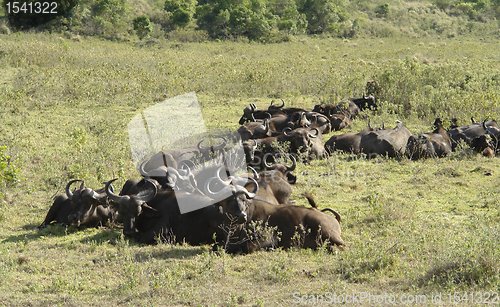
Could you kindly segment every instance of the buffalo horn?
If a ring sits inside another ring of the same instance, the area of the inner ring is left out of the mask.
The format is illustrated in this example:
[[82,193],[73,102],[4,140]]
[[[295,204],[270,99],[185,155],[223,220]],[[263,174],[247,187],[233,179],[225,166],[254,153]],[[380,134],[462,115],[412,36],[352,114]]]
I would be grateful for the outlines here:
[[186,168],[190,171],[195,168],[195,163],[192,161],[188,159],[184,159],[179,162],[177,169],[180,170],[184,170],[184,167],[188,167]]
[[294,132],[291,134],[286,134],[291,131],[293,130],[289,127],[285,127],[282,131],[284,135],[284,136],[289,137],[293,136],[296,132]]
[[73,194],[70,189],[70,186],[75,182],[82,181],[83,183],[83,180],[78,179],[74,179],[70,181],[69,181],[67,185],[66,186],[66,194],[68,198],[69,199],[71,200],[73,196]]
[[316,130],[316,134],[314,134],[314,135],[309,132],[308,136],[312,138],[314,138],[318,137],[318,136],[320,133],[319,129],[315,127],[310,129],[312,130]]
[[292,159],[292,166],[288,167],[290,166],[286,166],[287,168],[287,172],[294,171],[296,167],[296,163],[297,165],[295,157],[292,155],[290,155],[289,157],[291,161]]
[[141,176],[145,177],[148,176],[148,173],[145,171],[144,166],[147,162],[148,161],[145,161],[141,163],[139,167],[139,171]]
[[146,182],[152,186],[152,191],[147,195],[140,196],[136,196],[136,199],[143,202],[147,202],[154,198],[156,196],[157,192],[157,188],[156,184],[152,181],[148,179],[145,179]]
[[121,203],[121,200],[126,198],[130,198],[127,196],[122,196],[116,195],[112,189],[109,188],[112,187],[112,182],[116,181],[119,178],[116,178],[106,182],[105,189],[106,194],[114,201],[118,203]]
[[256,170],[251,166],[246,167],[253,173],[255,179],[258,180],[260,179],[260,177]]

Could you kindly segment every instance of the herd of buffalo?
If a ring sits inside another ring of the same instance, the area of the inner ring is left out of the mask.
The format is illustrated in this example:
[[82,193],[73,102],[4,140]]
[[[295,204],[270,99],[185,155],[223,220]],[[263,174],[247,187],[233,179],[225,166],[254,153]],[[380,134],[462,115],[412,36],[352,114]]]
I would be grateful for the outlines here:
[[[341,237],[340,216],[333,208],[318,209],[313,196],[303,193],[311,207],[296,206],[290,198],[297,177],[293,174],[297,161],[307,163],[312,159],[326,159],[336,151],[365,155],[369,158],[379,155],[415,159],[447,156],[458,147],[466,145],[488,157],[496,155],[500,129],[494,120],[472,121],[469,125],[458,126],[453,119],[448,130],[443,127],[443,122],[439,117],[434,121],[435,131],[414,136],[399,120],[393,129],[369,127],[361,132],[336,134],[323,144],[323,135],[345,128],[366,109],[377,110],[376,97],[368,96],[359,98],[348,98],[335,105],[316,105],[312,111],[271,104],[267,110],[260,110],[252,103],[244,109],[239,123],[241,127],[235,132],[214,138],[221,140],[220,144],[204,147],[201,140],[197,146],[161,151],[141,163],[139,169],[142,179],[128,179],[117,195],[113,187],[114,178],[104,183],[104,187],[95,190],[86,186],[83,180],[74,179],[68,182],[64,193],[56,198],[39,229],[53,223],[75,226],[123,225],[123,234],[145,244],[155,244],[160,242],[187,243],[192,245],[209,244],[232,253],[236,252],[249,253],[261,249],[300,247],[313,248],[325,247],[331,251],[335,248],[344,249],[346,245]],[[239,152],[227,145],[232,142],[241,147]]]

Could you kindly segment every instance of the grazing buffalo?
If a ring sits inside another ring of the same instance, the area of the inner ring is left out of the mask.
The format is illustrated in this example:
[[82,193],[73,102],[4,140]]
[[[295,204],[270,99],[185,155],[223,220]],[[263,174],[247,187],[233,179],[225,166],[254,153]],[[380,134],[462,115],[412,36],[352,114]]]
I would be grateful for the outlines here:
[[371,132],[361,137],[360,148],[363,153],[367,154],[369,158],[380,155],[385,155],[389,157],[403,157],[405,154],[408,140],[412,133],[405,127],[403,123],[398,120],[396,120],[397,126],[393,129],[385,129]]
[[406,154],[410,158],[414,160],[424,158],[429,158],[442,157],[450,155],[452,151],[452,143],[448,133],[444,128],[441,119],[437,118],[434,123],[435,129],[432,133],[423,133],[418,136],[410,136],[408,140]]
[[[78,227],[82,226],[93,227],[106,224],[109,220],[111,223],[114,219],[115,212],[113,208],[109,205],[109,201],[103,188],[96,190],[91,189],[86,187],[84,181],[76,179],[68,182],[65,189],[66,193],[57,197],[50,208],[43,223],[38,228],[40,229],[45,227],[55,220],[58,224],[74,226]],[[82,182],[79,189],[75,189],[72,193],[71,189],[71,185],[76,182]],[[111,184],[109,189],[112,189]]]
[[[241,251],[245,253],[251,253],[260,249],[282,247],[286,249],[296,246],[303,248],[317,249],[325,244],[329,251],[333,251],[334,247],[344,248],[345,244],[341,237],[340,216],[336,211],[329,209],[318,210],[312,196],[305,194],[306,197],[312,206],[312,208],[290,205],[282,205],[278,206],[263,202],[253,201],[248,210],[248,220],[254,223],[247,223],[247,226],[241,237],[242,244],[235,244],[228,248],[228,252],[236,252]],[[270,228],[272,233],[260,234],[260,229],[253,227],[256,223],[260,223]],[[325,213],[326,211],[331,212],[333,215]]]

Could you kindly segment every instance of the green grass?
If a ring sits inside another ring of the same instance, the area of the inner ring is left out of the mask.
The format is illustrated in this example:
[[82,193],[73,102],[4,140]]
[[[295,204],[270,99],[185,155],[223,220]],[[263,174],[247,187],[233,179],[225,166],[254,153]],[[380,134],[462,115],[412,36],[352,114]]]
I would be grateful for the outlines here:
[[[18,184],[2,183],[0,207],[0,301],[7,306],[115,306],[119,305],[146,306],[291,306],[296,292],[306,295],[361,293],[430,296],[442,292],[444,300],[450,292],[500,292],[499,238],[499,158],[488,159],[464,149],[445,159],[418,161],[384,159],[368,161],[341,154],[307,165],[299,164],[295,172],[298,178],[292,197],[298,205],[309,206],[300,193],[307,191],[313,194],[321,207],[331,207],[341,213],[343,237],[351,248],[330,255],[323,251],[295,250],[257,253],[244,256],[214,255],[208,246],[141,246],[122,237],[119,228],[81,230],[52,226],[40,231],[35,228],[43,221],[54,195],[60,194],[69,178],[84,178],[89,186],[99,188],[103,180],[119,177],[118,186],[127,179],[140,177],[133,167],[127,133],[127,124],[138,112],[166,98],[195,90],[208,127],[236,129],[243,108],[251,102],[264,109],[273,100],[284,99],[288,106],[300,106],[310,109],[317,103],[337,101],[345,97],[362,95],[366,81],[376,78],[381,84],[386,98],[380,111],[367,113],[373,125],[393,126],[396,119],[403,120],[414,134],[429,130],[435,116],[456,117],[465,124],[471,116],[497,118],[499,99],[498,75],[500,50],[495,42],[472,37],[446,39],[429,36],[422,38],[338,40],[309,38],[281,44],[231,43],[178,43],[160,40],[159,44],[147,47],[90,38],[74,41],[53,35],[18,33],[0,36],[0,144],[5,146],[22,179]],[[357,119],[347,131],[358,131],[367,126],[365,121]],[[413,109],[407,110],[403,103],[409,103]]]

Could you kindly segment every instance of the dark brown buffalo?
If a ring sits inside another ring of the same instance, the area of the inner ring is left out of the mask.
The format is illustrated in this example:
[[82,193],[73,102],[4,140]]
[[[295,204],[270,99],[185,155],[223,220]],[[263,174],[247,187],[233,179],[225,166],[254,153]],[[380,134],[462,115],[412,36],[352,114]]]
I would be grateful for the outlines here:
[[[266,171],[261,172],[254,177],[257,181],[259,185],[259,191],[266,191],[271,195],[266,197],[266,201],[274,203],[274,199],[280,204],[291,204],[295,202],[289,199],[292,193],[292,188],[291,184],[296,184],[296,176],[291,173],[296,168],[296,161],[294,157],[290,155],[290,159],[292,160],[292,166],[287,166],[283,164],[266,165],[267,169]],[[256,197],[261,199],[260,195]]]
[[250,103],[250,105],[243,110],[243,114],[239,121],[239,124],[242,125],[248,122],[252,122],[258,120],[263,120],[267,118],[281,115],[286,116],[296,113],[301,112],[305,112],[305,110],[298,108],[284,108],[284,102],[282,99],[282,105],[274,105],[272,101],[267,110],[258,110],[254,103]]
[[342,100],[339,104],[335,105],[329,104],[323,104],[317,105],[313,108],[313,112],[317,112],[322,114],[330,118],[335,114],[343,114],[348,116],[352,120],[356,118],[359,114],[361,112],[359,108],[352,100],[354,98],[347,98]]
[[[106,224],[108,221],[113,222],[115,213],[114,208],[109,205],[109,201],[103,188],[96,190],[91,189],[86,187],[84,181],[75,179],[68,182],[65,189],[66,193],[57,197],[50,208],[45,219],[38,228],[40,229],[45,227],[54,221],[60,224],[74,226],[78,227],[82,226],[93,227]],[[75,189],[72,193],[71,189],[71,185],[76,182],[82,182],[79,189]]]
[[391,129],[385,129],[371,132],[361,137],[360,146],[360,150],[371,158],[381,155],[392,157],[401,157],[405,156],[408,139],[413,134],[405,127],[403,123],[398,120],[395,128]]
[[[245,210],[258,190],[258,184],[252,179],[253,191],[249,191],[233,178],[231,183],[224,182],[218,177],[212,177],[225,186],[217,192],[212,192],[210,180],[205,183],[205,193],[187,193],[183,191],[172,191],[162,190],[157,192],[153,198],[146,200],[148,205],[144,206],[144,201],[136,201],[135,195],[118,196],[107,190],[108,196],[120,204],[120,208],[142,208],[132,217],[137,219],[133,229],[128,232],[138,238],[141,243],[154,244],[160,241],[166,241],[179,243],[186,242],[193,245],[208,243],[213,243],[214,233],[220,241],[225,238],[223,224],[227,226],[231,223],[241,224],[247,221]],[[179,204],[188,204],[200,208],[183,214],[180,213]],[[211,206],[215,198],[217,201]]]
[[373,131],[384,130],[386,128],[375,127],[371,127],[368,121],[368,129],[362,131],[358,133],[346,133],[332,136],[325,144],[324,146],[328,154],[331,155],[336,151],[341,151],[347,153],[358,154],[362,151],[360,145],[362,136],[363,136]]
[[[325,244],[329,251],[333,251],[334,247],[344,248],[345,244],[341,236],[340,219],[340,215],[332,209],[328,209],[318,210],[312,196],[305,195],[313,207],[309,208],[291,205],[283,205],[277,206],[264,202],[252,202],[248,210],[248,218],[251,223],[248,223],[244,233],[242,234],[241,238],[244,243],[239,245],[235,244],[228,249],[228,252],[234,252],[241,251],[245,253],[251,253],[260,249],[281,247],[287,249],[296,246],[303,248],[317,249]],[[259,230],[255,231],[252,223],[260,223],[264,224],[271,229],[271,233],[263,236],[259,236]],[[330,211],[333,215],[328,214],[322,211]]]
[[[329,133],[333,130],[331,129],[336,130],[332,127],[333,125],[330,119],[326,116],[320,113],[314,112],[305,112],[306,117],[309,121],[311,124],[307,126],[312,128],[315,127],[319,129],[322,134],[327,134]],[[307,127],[304,125],[300,126],[303,127]]]
[[331,127],[333,131],[338,131],[342,129],[346,128],[350,125],[351,121],[349,117],[349,116],[346,115],[341,113],[342,114],[334,114],[330,117]]
[[406,154],[410,158],[414,160],[424,158],[429,158],[444,157],[450,155],[452,151],[452,143],[448,133],[444,128],[441,119],[437,118],[434,123],[435,129],[432,133],[423,133],[418,136],[410,136],[408,140]]
[[245,141],[251,139],[256,139],[263,138],[271,136],[271,132],[268,117],[262,121],[258,121],[250,122],[246,123],[240,127],[237,131],[242,141]]
[[474,122],[469,125],[459,127],[452,129],[448,131],[449,135],[452,142],[452,149],[455,150],[455,149],[461,141],[463,141],[470,146],[472,140],[477,137],[486,133],[487,129],[490,127],[494,128],[498,128],[498,123],[494,120],[485,121],[478,123]]
[[480,153],[484,156],[489,157],[493,157],[495,156],[496,146],[492,143],[492,139],[490,135],[486,134],[484,134],[477,137],[476,137],[471,141],[470,146],[474,151]]
[[376,98],[374,96],[370,95],[369,96],[365,96],[358,98],[347,98],[351,101],[358,107],[361,112],[367,109],[377,110]]
[[178,162],[190,158],[188,155],[191,155],[198,160],[203,161],[209,161],[222,152],[225,147],[227,143],[227,139],[225,137],[221,137],[221,143],[217,145],[204,147],[202,144],[204,140],[198,142],[197,146],[193,146],[182,148],[177,149],[165,150],[159,152],[152,156],[143,166],[144,171],[146,172],[163,167],[164,166],[176,168],[178,167]]

